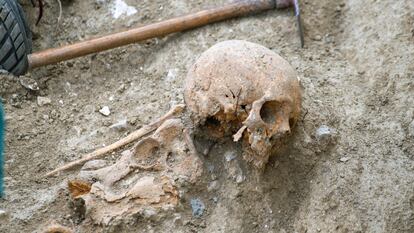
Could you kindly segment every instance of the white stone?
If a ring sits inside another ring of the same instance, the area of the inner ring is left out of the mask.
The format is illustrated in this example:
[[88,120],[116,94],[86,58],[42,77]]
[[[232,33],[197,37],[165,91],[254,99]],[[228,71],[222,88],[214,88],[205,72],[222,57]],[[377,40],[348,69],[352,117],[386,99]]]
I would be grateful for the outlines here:
[[169,69],[166,77],[165,80],[168,82],[173,82],[177,77],[178,69],[170,69],[170,71]]
[[332,136],[334,133],[335,135],[335,130],[325,125],[321,125],[316,131],[316,135],[318,139],[328,138]]
[[19,80],[21,85],[27,89],[34,91],[38,91],[39,89],[38,83],[34,79],[26,77],[21,77]]
[[102,115],[107,116],[109,116],[111,112],[110,111],[109,107],[107,106],[103,106],[99,111]]
[[111,11],[113,18],[117,19],[122,16],[124,15],[129,16],[133,15],[137,13],[137,9],[135,7],[131,6],[130,6],[125,2],[122,0],[115,0],[112,4],[112,5]]
[[39,106],[43,106],[51,104],[51,102],[52,102],[50,98],[38,96],[37,99],[37,103]]
[[245,179],[245,178],[242,174],[238,174],[240,175],[237,175],[236,179],[236,183],[238,184],[242,183]]
[[346,162],[351,158],[347,157],[343,157],[339,159],[341,160],[339,161],[344,162]]
[[228,163],[229,162],[235,159],[237,156],[234,151],[227,151],[225,154],[225,159]]
[[0,218],[1,218],[7,215],[7,212],[4,210],[0,209]]

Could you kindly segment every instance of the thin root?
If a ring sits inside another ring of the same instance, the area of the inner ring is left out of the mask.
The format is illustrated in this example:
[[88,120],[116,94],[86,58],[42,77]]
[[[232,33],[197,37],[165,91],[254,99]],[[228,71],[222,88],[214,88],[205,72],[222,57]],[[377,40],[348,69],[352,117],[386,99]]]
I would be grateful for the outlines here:
[[[43,0],[38,0],[39,12],[38,17],[36,21],[35,25],[38,25],[43,16],[44,10],[44,5]],[[62,12],[63,12],[62,8],[62,4],[61,0],[56,0],[58,4],[59,9],[59,13],[57,21],[58,25],[60,23],[62,16]],[[35,4],[33,0],[31,0],[32,5],[35,6]]]
[[38,25],[43,15],[43,11],[44,7],[43,0],[38,0],[39,10],[39,12],[37,20],[35,24],[36,25]]
[[62,16],[62,5],[61,0],[56,0],[58,4],[59,8],[59,14],[57,22],[59,24],[61,20]]

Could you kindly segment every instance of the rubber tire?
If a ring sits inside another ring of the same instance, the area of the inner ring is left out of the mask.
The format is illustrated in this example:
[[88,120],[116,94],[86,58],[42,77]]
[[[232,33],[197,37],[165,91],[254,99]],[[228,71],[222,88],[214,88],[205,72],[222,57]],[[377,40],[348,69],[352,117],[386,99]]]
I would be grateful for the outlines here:
[[0,0],[0,70],[4,70],[17,76],[25,74],[28,69],[28,56],[32,50],[32,39],[31,32],[28,26],[25,15],[17,0]]

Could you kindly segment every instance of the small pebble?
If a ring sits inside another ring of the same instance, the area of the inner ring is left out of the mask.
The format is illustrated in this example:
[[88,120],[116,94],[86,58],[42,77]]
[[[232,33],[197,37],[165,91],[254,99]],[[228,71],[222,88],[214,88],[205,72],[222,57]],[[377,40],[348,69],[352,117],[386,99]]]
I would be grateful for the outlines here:
[[170,69],[170,71],[169,69],[165,80],[168,82],[172,82],[177,78],[177,74],[178,70],[176,69]]
[[219,181],[213,181],[208,185],[207,190],[208,192],[209,190],[209,192],[217,190],[219,185],[218,182]]
[[244,176],[242,175],[238,175],[236,178],[236,183],[240,184],[241,183],[245,180]]
[[8,213],[4,210],[0,209],[0,218],[5,217],[7,214]]
[[20,77],[19,80],[20,84],[24,87],[29,90],[36,91],[40,90],[39,89],[38,83],[33,79],[32,78],[24,77]]
[[237,156],[233,151],[227,151],[225,154],[225,158],[227,162],[229,162],[235,159]]
[[103,106],[99,111],[102,115],[107,116],[109,116],[111,112],[110,111],[109,107],[107,106]]
[[315,41],[321,41],[322,39],[323,38],[319,35],[316,35],[314,38]]
[[339,161],[343,162],[347,162],[350,158],[346,157],[343,157],[339,159],[341,160]]
[[145,218],[150,218],[156,215],[157,213],[155,209],[144,209],[143,214]]
[[316,137],[319,139],[323,139],[331,137],[335,132],[335,130],[325,125],[321,125],[316,131]]
[[51,102],[52,102],[50,98],[38,96],[37,99],[37,103],[39,106],[43,106],[51,104]]
[[126,89],[126,88],[125,84],[121,84],[119,88],[117,90],[118,93],[123,93]]
[[203,214],[205,209],[205,205],[204,204],[201,200],[197,199],[192,199],[190,204],[191,204],[192,211],[192,215],[195,217],[201,217]]

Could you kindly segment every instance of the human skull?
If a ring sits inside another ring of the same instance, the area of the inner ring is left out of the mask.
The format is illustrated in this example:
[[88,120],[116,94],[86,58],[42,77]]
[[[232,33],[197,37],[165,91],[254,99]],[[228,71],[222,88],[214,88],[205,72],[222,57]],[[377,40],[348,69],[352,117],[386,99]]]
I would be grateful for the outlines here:
[[211,136],[219,138],[233,134],[235,142],[242,138],[244,158],[260,168],[266,164],[273,147],[279,147],[283,138],[290,133],[291,129],[295,124],[300,114],[301,96],[300,84],[296,73],[289,63],[274,52],[260,45],[245,41],[231,40],[218,43],[203,53],[189,70],[186,78],[184,95],[185,101],[195,123]]

